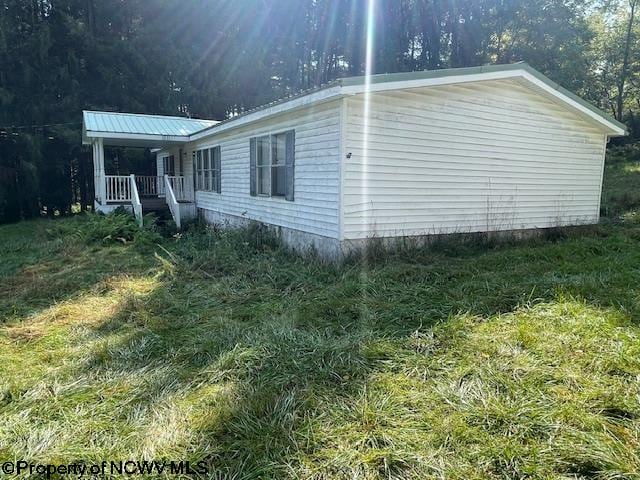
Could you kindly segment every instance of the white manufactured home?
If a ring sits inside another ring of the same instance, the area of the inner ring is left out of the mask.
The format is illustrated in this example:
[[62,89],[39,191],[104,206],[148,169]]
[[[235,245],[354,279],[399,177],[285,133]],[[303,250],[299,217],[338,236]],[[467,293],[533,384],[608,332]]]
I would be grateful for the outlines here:
[[[345,78],[316,90],[298,95],[220,122],[181,118],[84,111],[83,142],[94,147],[95,209],[107,212],[123,204],[140,218],[146,204],[167,205],[178,225],[197,214],[208,222],[232,227],[255,221],[272,227],[283,240],[296,249],[314,249],[326,257],[338,257],[372,238],[423,237],[438,234],[526,230],[598,223],[606,144],[611,137],[626,135],[625,126],[561,87],[526,64],[518,64]],[[105,173],[104,145],[156,148],[156,176],[121,176]]]

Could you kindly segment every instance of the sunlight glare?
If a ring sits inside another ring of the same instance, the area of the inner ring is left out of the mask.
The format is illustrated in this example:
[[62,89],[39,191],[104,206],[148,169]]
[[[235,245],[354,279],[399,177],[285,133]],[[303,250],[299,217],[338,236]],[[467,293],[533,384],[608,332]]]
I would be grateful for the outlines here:
[[[362,144],[361,181],[362,203],[364,205],[363,224],[363,231],[367,231],[370,235],[369,229],[373,227],[370,223],[371,216],[369,211],[371,199],[369,193],[369,140],[370,136],[371,96],[372,75],[374,71],[375,26],[376,4],[376,0],[368,0],[367,8],[366,31],[365,76],[364,84],[363,105],[363,121]],[[366,282],[367,275],[366,256],[364,262],[364,267],[361,272],[361,280],[363,287]],[[365,295],[366,288],[363,288],[363,295]]]
[[367,11],[366,34],[365,73],[364,91],[362,153],[363,151],[362,164],[362,188],[363,204],[366,205],[363,220],[365,228],[370,228],[370,216],[368,208],[370,207],[368,170],[369,156],[370,121],[371,109],[371,80],[374,69],[375,28],[376,0],[368,0]]

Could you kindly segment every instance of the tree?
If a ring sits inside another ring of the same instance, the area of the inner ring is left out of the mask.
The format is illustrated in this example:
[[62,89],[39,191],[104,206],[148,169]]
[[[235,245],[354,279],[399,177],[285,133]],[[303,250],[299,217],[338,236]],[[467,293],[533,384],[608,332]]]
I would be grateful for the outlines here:
[[620,121],[627,121],[633,129],[635,122],[636,113],[640,107],[640,46],[638,42],[639,27],[636,20],[638,4],[638,0],[616,0],[602,3],[590,18],[591,26],[594,36],[591,49],[592,55],[593,75],[589,94],[589,98],[603,108],[609,111]]
[[[368,0],[131,0],[0,0],[0,222],[38,215],[41,211],[67,213],[75,202],[85,206],[91,198],[92,176],[89,152],[80,146],[81,110],[92,109],[180,115],[222,119],[254,107],[350,75],[362,75],[365,71],[367,35],[374,36],[374,73],[395,72],[527,61],[555,80],[614,113],[617,118],[633,122],[640,107],[638,49],[637,0],[375,0],[374,31],[367,30]],[[117,151],[120,169],[127,170],[149,161],[143,152]]]
[[623,52],[623,56],[621,72],[619,76],[618,84],[617,107],[617,118],[621,121],[624,116],[624,112],[625,88],[629,74],[629,68],[631,48],[635,36],[634,33],[634,27],[636,8],[639,0],[629,0],[629,8]]

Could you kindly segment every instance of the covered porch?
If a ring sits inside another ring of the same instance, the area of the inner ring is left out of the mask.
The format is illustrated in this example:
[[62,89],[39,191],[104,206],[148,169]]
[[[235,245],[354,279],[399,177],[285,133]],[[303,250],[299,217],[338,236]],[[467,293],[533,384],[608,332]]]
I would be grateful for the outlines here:
[[[189,140],[189,135],[212,125],[217,122],[176,117],[85,111],[83,115],[83,144],[92,146],[95,185],[94,210],[109,213],[122,206],[133,214],[142,226],[143,215],[150,211],[168,210],[179,229],[183,221],[196,216],[194,180],[183,147]],[[154,166],[155,175],[141,174],[118,175],[105,170],[105,149],[109,146],[120,147],[147,148],[157,152],[171,152],[163,156],[159,155]]]

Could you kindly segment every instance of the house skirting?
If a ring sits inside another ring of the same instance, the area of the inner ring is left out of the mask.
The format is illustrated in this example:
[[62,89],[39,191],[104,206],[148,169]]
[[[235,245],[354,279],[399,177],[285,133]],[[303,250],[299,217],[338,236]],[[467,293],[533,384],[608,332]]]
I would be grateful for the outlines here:
[[[342,252],[340,240],[281,226],[257,222],[268,231],[272,233],[285,245],[298,253],[305,255],[318,255],[319,257],[329,261],[336,261],[342,259],[345,253]],[[206,209],[199,209],[199,215],[206,223],[224,228],[243,228],[248,226],[255,221],[250,219],[222,213]]]
[[[285,227],[258,222],[260,226],[273,233],[285,245],[298,253],[305,255],[316,255],[326,261],[341,261],[352,255],[358,255],[369,249],[376,249],[388,250],[423,247],[442,241],[464,241],[472,243],[486,241],[519,241],[548,235],[552,236],[558,232],[584,232],[594,225],[591,223],[580,225],[525,229],[502,230],[483,232],[450,233],[417,235],[413,236],[379,237],[360,239],[340,240]],[[209,224],[224,228],[244,228],[250,225],[254,220],[205,209],[198,209],[200,217]]]

